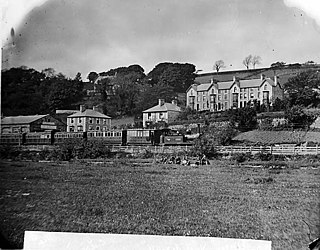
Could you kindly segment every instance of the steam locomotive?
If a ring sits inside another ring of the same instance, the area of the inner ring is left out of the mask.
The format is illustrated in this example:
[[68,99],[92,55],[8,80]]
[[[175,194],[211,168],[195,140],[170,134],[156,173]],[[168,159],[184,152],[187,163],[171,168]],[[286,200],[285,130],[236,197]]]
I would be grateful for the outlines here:
[[59,132],[55,131],[41,132],[35,132],[16,134],[0,134],[0,145],[57,145],[65,142],[66,140],[71,139],[98,140],[103,140],[106,144],[113,145],[129,146],[132,145],[142,146],[151,145],[192,145],[192,140],[187,138],[186,136],[171,129],[128,129],[124,130],[97,131],[79,132]]

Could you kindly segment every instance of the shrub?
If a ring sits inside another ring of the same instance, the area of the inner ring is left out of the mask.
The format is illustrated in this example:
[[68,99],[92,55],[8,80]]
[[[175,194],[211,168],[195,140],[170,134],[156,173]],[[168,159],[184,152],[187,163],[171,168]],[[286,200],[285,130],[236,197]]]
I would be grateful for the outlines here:
[[255,159],[263,161],[269,161],[273,159],[273,155],[270,153],[264,152],[260,152],[255,155]]
[[237,154],[233,154],[230,159],[230,160],[234,161],[238,163],[242,163],[246,161],[251,159],[251,157],[252,157],[250,153],[235,153]]

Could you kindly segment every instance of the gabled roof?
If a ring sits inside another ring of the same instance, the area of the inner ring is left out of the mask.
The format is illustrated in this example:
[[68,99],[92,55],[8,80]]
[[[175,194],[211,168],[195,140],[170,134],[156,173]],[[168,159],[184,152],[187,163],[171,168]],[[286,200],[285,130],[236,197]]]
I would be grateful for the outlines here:
[[[272,86],[276,86],[275,82],[271,79],[270,78],[266,78],[264,82],[266,81]],[[262,83],[261,84],[262,86]]]
[[218,82],[218,90],[226,89],[230,89],[234,82],[235,81],[228,81],[226,82]]
[[104,118],[111,119],[111,117],[105,115],[97,111],[91,109],[87,109],[83,112],[79,111],[76,113],[68,116],[68,118],[77,117],[87,117],[100,118]]
[[158,103],[158,105],[143,111],[143,113],[148,112],[160,112],[173,111],[180,112],[181,110],[182,109],[178,106],[174,104],[170,103],[164,103],[164,104],[160,106]]
[[1,120],[1,124],[3,125],[20,124],[29,124],[44,117],[48,116],[48,114],[44,115],[38,115],[20,116],[14,116],[6,117]]
[[261,84],[265,81],[260,79],[256,78],[258,79],[241,80],[240,81],[240,88],[256,88],[261,86]]
[[186,92],[190,92],[189,91],[191,88],[195,90],[196,92],[197,88],[197,85],[199,84],[194,84],[190,85],[190,86],[186,91]]
[[206,84],[201,84],[197,86],[197,90],[198,92],[202,91],[206,91],[209,90],[210,86],[211,88],[212,83],[204,83]]

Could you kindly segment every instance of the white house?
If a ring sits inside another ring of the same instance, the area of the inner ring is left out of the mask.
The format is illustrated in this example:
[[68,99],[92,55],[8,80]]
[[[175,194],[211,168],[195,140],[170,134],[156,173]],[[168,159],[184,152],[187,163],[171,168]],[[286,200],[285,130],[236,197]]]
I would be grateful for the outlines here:
[[159,99],[158,103],[159,104],[155,106],[144,111],[143,112],[143,127],[147,127],[152,124],[159,122],[164,122],[168,124],[169,123],[175,120],[181,111],[181,108],[178,106],[176,101],[174,100],[170,103],[165,103],[163,99]]

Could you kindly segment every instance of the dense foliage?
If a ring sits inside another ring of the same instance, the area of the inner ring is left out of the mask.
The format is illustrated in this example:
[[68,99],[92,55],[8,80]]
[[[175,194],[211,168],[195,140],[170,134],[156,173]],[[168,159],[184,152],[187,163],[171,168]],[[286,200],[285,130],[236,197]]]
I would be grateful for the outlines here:
[[305,107],[317,107],[320,103],[320,74],[316,71],[306,71],[308,72],[303,72],[294,77],[290,78],[284,86],[284,88],[288,95],[288,101],[290,106],[297,105],[301,105]]
[[56,109],[66,109],[71,108],[74,104],[82,99],[83,95],[83,83],[79,74],[73,79],[67,78],[62,73],[56,74],[53,69],[47,69],[41,72],[24,67],[14,68],[2,72],[2,90],[1,94],[2,104],[2,112],[5,116],[14,115],[26,115],[39,114],[54,113]]

